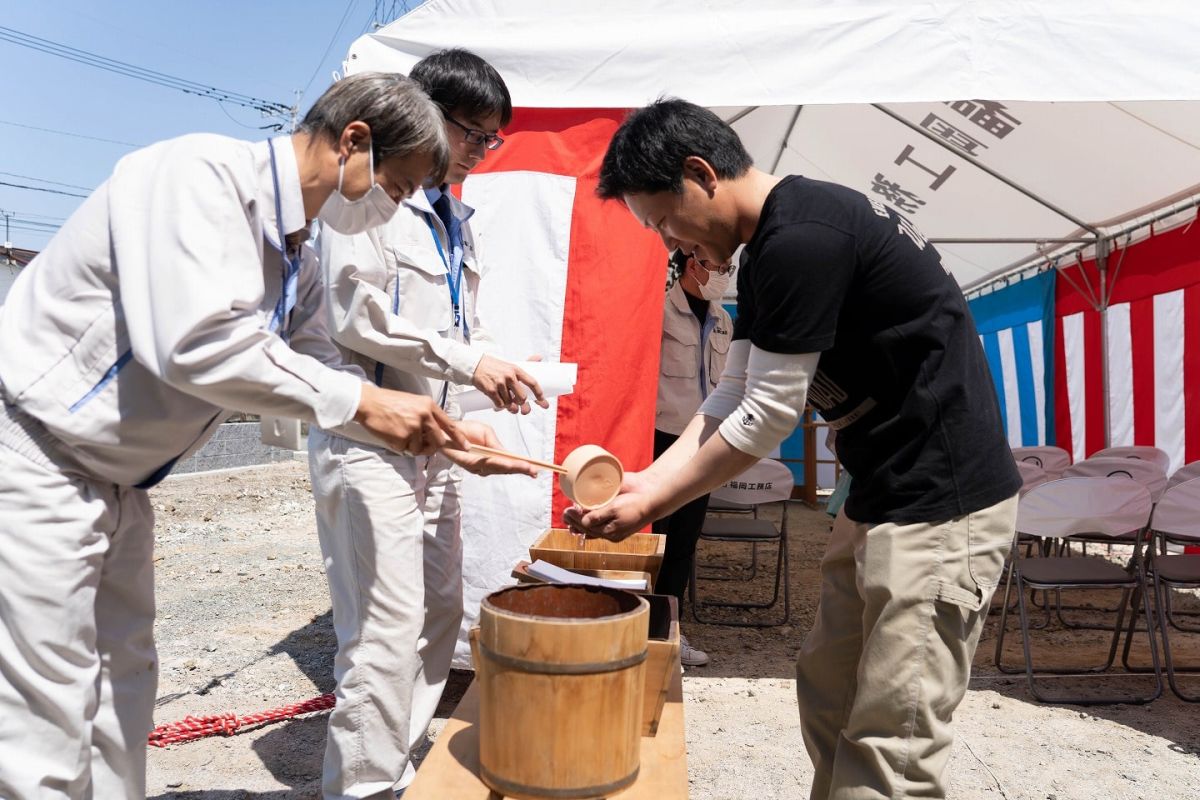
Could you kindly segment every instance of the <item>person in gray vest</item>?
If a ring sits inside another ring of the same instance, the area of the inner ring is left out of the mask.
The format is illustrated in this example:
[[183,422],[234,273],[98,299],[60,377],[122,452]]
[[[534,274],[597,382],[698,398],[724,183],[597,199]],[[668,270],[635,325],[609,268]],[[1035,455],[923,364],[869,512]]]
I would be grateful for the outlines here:
[[[489,430],[461,431],[429,397],[378,388],[356,367],[345,366],[329,339],[315,252],[306,244],[308,221],[318,216],[336,230],[359,231],[387,221],[403,199],[446,171],[449,151],[439,112],[418,86],[404,77],[374,73],[342,79],[318,99],[295,134],[252,143],[204,133],[165,141],[126,155],[17,279],[0,311],[0,374],[4,405],[0,428],[0,796],[10,800],[61,798],[145,798],[145,757],[159,671],[154,642],[153,514],[147,493],[177,462],[200,447],[232,410],[299,419],[328,428],[355,426],[395,449],[425,454],[496,440]],[[471,468],[493,472],[505,467],[459,451],[454,455]]]
[[[700,261],[677,250],[670,258],[668,284],[664,308],[654,440],[655,457],[661,456],[674,444],[718,382],[724,367],[732,335],[731,318],[720,303],[728,288],[734,268],[729,264],[710,269]],[[695,549],[707,510],[708,498],[707,493],[685,504],[673,513],[654,522],[653,531],[666,535],[666,548],[655,589],[657,593],[677,596],[681,607],[690,576]],[[707,653],[692,646],[685,636],[681,636],[680,661],[686,666],[702,666],[710,662]]]

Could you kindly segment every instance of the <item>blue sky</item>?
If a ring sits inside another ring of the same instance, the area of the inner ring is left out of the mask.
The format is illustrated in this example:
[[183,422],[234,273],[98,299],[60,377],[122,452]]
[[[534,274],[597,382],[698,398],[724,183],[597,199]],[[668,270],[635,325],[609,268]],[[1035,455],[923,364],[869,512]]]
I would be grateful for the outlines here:
[[[301,115],[329,84],[353,40],[372,28],[377,11],[383,17],[420,5],[420,0],[378,3],[373,0],[217,0],[190,4],[175,0],[0,0],[0,26],[161,73],[292,106],[296,91],[308,88],[299,103]],[[264,119],[258,111],[190,95],[0,40],[0,181],[83,195],[106,179],[116,161],[137,146],[191,132],[211,132],[258,140],[271,134],[257,128],[277,120]],[[40,250],[54,233],[30,229],[63,222],[83,198],[0,185],[0,209],[15,215],[10,235],[13,246]],[[49,129],[114,141],[98,141],[32,129]]]

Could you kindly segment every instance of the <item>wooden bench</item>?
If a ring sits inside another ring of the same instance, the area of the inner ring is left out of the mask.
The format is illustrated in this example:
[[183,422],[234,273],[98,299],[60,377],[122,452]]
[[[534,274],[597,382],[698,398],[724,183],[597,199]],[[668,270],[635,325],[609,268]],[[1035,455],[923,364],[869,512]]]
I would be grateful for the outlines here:
[[[479,695],[476,685],[473,681],[418,770],[416,778],[404,794],[406,800],[499,800],[499,796],[479,780],[479,741],[478,737]],[[629,789],[612,796],[612,800],[672,800],[688,798],[688,783],[681,673],[677,662],[656,736],[641,738],[640,772],[637,780]]]

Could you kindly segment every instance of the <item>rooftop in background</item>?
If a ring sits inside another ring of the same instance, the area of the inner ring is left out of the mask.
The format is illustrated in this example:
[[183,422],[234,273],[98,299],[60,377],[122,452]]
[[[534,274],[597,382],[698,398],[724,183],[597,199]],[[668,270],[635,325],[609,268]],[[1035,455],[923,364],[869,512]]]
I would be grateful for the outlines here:
[[7,266],[23,267],[30,263],[38,253],[38,251],[12,247],[8,245],[0,245],[0,265]]

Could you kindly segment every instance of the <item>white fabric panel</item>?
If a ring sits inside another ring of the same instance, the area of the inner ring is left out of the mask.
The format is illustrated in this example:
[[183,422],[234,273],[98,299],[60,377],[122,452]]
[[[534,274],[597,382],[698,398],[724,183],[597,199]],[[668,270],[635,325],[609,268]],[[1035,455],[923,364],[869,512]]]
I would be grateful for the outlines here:
[[1020,406],[1020,388],[1018,384],[1013,341],[1011,329],[1004,329],[997,332],[997,338],[1000,352],[1003,387],[1004,391],[1008,441],[1011,448],[1023,445]]
[[1130,306],[1127,302],[1110,306],[1106,313],[1106,339],[1108,363],[1108,418],[1110,446],[1128,446],[1134,444],[1133,432],[1133,378]]
[[[477,209],[471,220],[480,256],[486,270],[479,289],[480,316],[499,346],[499,355],[518,361],[537,353],[550,362],[560,360],[572,212],[576,186],[575,178],[532,172],[503,172],[469,177],[463,187],[463,201]],[[520,476],[466,477],[463,487],[463,545],[464,619],[455,656],[455,665],[470,666],[470,652],[465,634],[476,621],[481,598],[511,581],[509,572],[518,560],[528,557],[528,546],[548,527],[553,475],[543,471],[536,479]],[[488,410],[466,415],[492,425],[505,448],[553,461],[558,402],[551,400],[547,411],[535,406],[527,417]]]
[[1065,366],[1067,379],[1068,404],[1072,436],[1072,460],[1077,461],[1086,458],[1086,423],[1084,344],[1084,314],[1080,312],[1062,318]]
[[1185,342],[1184,331],[1184,290],[1178,290],[1157,295],[1153,298],[1154,318],[1155,430],[1155,443],[1170,456],[1170,472],[1184,464],[1185,438],[1183,434],[1185,427],[1184,369],[1183,362]]
[[1053,4],[1021,0],[945,0],[935,3],[845,0],[757,0],[753,3],[698,3],[693,0],[612,0],[608,2],[547,4],[542,0],[432,0],[401,19],[354,42],[346,66],[348,71],[407,69],[421,57],[442,47],[466,47],[488,60],[506,77],[515,105],[545,107],[629,107],[669,93],[708,106],[910,101],[956,97],[994,97],[1042,100],[1169,99],[1200,97],[1194,45],[1200,38],[1200,20],[1194,0],[1059,0]]
[[1053,380],[1053,376],[1047,376],[1045,372],[1045,366],[1043,332],[1043,322],[1039,320],[1027,323],[1026,327],[1030,351],[1035,400],[1035,406],[1037,410],[1037,445],[1046,445],[1046,383]]

